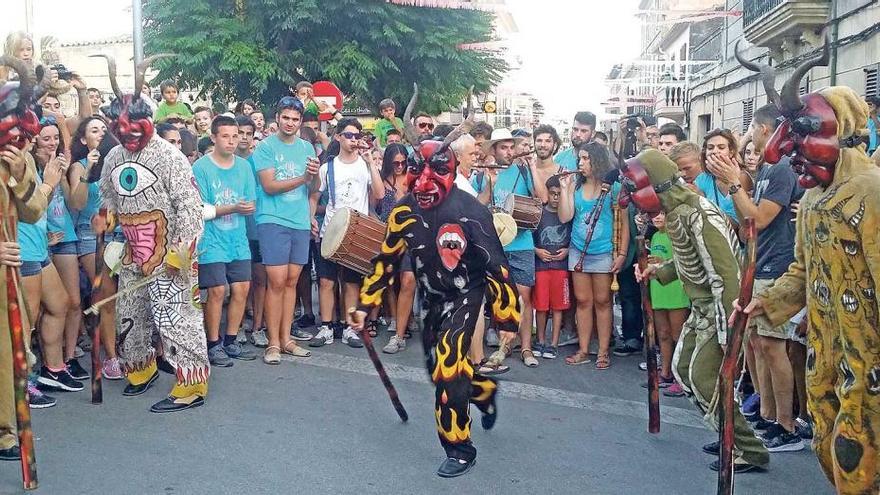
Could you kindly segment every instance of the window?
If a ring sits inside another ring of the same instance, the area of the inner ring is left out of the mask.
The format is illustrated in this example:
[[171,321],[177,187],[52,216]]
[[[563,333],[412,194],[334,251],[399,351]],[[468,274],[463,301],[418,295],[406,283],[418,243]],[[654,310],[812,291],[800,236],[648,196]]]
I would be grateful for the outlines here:
[[878,76],[878,72],[880,72],[880,64],[875,64],[875,65],[864,68],[865,76],[865,96],[880,96],[880,76]]
[[704,135],[711,130],[711,114],[702,114],[698,116],[699,128],[700,135]]
[[754,99],[743,100],[742,128],[742,132],[745,133],[748,129],[751,123],[753,117],[754,105]]

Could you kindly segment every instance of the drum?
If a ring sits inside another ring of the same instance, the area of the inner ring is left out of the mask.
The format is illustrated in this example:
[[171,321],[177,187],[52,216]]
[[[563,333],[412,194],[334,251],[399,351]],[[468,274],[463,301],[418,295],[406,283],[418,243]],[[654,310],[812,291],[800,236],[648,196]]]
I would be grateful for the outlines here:
[[543,203],[538,199],[526,196],[511,194],[504,203],[504,210],[511,215],[514,219],[518,228],[526,230],[533,230],[537,228],[541,219],[543,210]]
[[506,246],[514,240],[518,231],[516,223],[513,217],[509,214],[501,209],[493,206],[490,210],[492,212],[494,228],[502,246]]
[[321,255],[325,258],[364,275],[372,271],[372,259],[380,253],[381,246],[384,240],[386,229],[386,224],[377,219],[360,213],[347,207],[336,211],[326,228],[321,244]]

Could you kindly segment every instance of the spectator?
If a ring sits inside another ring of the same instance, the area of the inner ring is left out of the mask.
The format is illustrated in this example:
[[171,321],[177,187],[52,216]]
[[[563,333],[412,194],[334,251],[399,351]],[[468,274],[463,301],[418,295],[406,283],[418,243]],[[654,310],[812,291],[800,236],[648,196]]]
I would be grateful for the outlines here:
[[451,132],[454,130],[454,127],[448,124],[441,124],[436,126],[433,133],[433,137],[442,140]]
[[477,165],[485,165],[489,161],[494,160],[494,157],[490,157],[484,152],[482,144],[487,140],[489,140],[493,131],[493,127],[486,122],[476,122],[470,133],[470,135],[474,137],[477,151]]
[[646,146],[651,148],[658,149],[659,147],[659,138],[660,136],[658,127],[654,123],[645,127]]
[[869,140],[867,150],[867,155],[872,156],[876,150],[877,151],[880,144],[880,114],[880,96],[868,96],[866,100],[869,110],[868,120]]
[[203,156],[207,155],[213,152],[214,148],[214,143],[210,136],[206,136],[199,138],[197,145],[199,154]]
[[254,139],[259,140],[264,139],[265,116],[262,110],[261,111],[258,107],[253,110],[249,116],[254,123],[255,127],[254,135]]
[[167,122],[156,125],[156,132],[159,137],[167,141],[175,146],[180,150],[182,146],[180,130],[172,124]]
[[310,352],[301,348],[291,338],[289,330],[293,323],[296,295],[296,285],[303,267],[308,261],[311,228],[308,192],[318,187],[318,165],[314,149],[311,145],[297,136],[303,115],[303,104],[294,97],[283,97],[276,106],[277,134],[263,140],[257,145],[253,159],[258,177],[256,222],[262,260],[267,272],[268,284],[265,306],[265,317],[268,334],[268,346],[264,355],[264,363],[280,364],[280,353],[301,357],[310,357]]
[[204,137],[209,137],[211,134],[211,123],[213,116],[211,109],[206,106],[197,106],[193,112],[194,116],[193,119],[195,127],[196,135],[201,138]]
[[320,130],[320,123],[317,114],[306,112],[303,116],[303,127],[310,127],[315,133],[322,149],[327,149],[331,143],[331,139],[327,134]]
[[742,151],[741,157],[745,170],[754,181],[758,173],[760,165],[762,164],[762,153],[756,149],[753,139],[748,139]]
[[564,170],[562,166],[556,162],[554,158],[562,144],[561,140],[555,128],[549,125],[540,125],[535,129],[533,134],[534,142],[534,148],[537,159],[536,164],[536,180],[546,183],[552,176]]
[[[204,312],[209,359],[212,366],[225,367],[233,366],[231,359],[253,360],[257,357],[250,351],[242,348],[236,340],[244,312],[251,279],[251,262],[244,217],[255,214],[255,181],[250,165],[243,159],[234,155],[239,142],[239,130],[236,119],[220,116],[212,121],[210,133],[215,146],[211,153],[202,157],[193,164],[193,173],[206,209],[204,233],[199,240],[199,288],[208,292]],[[231,294],[227,310],[226,332],[220,341],[220,326],[227,283]]]
[[234,111],[235,116],[239,116],[241,115],[249,117],[251,114],[257,107],[255,103],[252,99],[244,99],[236,104]]
[[691,189],[700,194],[703,194],[695,184],[697,178],[702,173],[701,158],[701,150],[698,144],[688,141],[684,141],[673,146],[670,150],[668,156],[678,166],[679,172],[682,178]]
[[328,114],[337,119],[343,118],[343,115],[334,107],[320,100],[314,100],[314,92],[312,84],[306,81],[301,81],[295,85],[295,95],[303,104],[305,113],[310,113],[317,117],[320,114]]
[[454,153],[458,162],[456,173],[455,183],[458,188],[476,197],[477,193],[471,184],[471,180],[473,173],[472,167],[476,163],[478,154],[475,140],[472,135],[466,134],[454,141],[450,146]]
[[89,110],[91,115],[102,115],[103,117],[103,112],[101,111],[101,107],[104,103],[104,99],[102,95],[101,91],[96,88],[88,88],[87,90],[90,106]]
[[[627,253],[620,254],[616,259],[612,258],[614,226],[611,202],[618,194],[620,184],[616,182],[602,203],[598,202],[603,178],[612,168],[607,147],[598,143],[584,143],[577,149],[580,162],[576,186],[572,184],[571,175],[563,179],[559,215],[561,222],[572,222],[571,246],[568,255],[568,269],[573,272],[574,293],[577,303],[577,312],[576,316],[579,348],[576,353],[566,358],[566,364],[575,365],[589,363],[588,347],[593,333],[594,312],[598,328],[599,348],[595,369],[604,370],[611,366],[609,349],[612,331],[611,284],[611,274],[621,270]],[[599,213],[590,244],[584,245],[588,230],[587,217]],[[622,222],[619,237],[621,246],[629,245],[629,222]]]
[[736,231],[739,225],[732,197],[727,187],[713,175],[706,171],[707,162],[709,155],[723,155],[735,161],[738,154],[737,140],[731,131],[727,129],[717,129],[708,133],[704,138],[701,153],[701,167],[703,171],[693,182],[700,190],[703,195],[722,210],[733,224]]
[[391,98],[386,98],[379,102],[379,112],[382,117],[375,125],[375,132],[379,139],[379,146],[384,147],[389,144],[387,140],[389,131],[397,131],[398,135],[402,137],[402,132],[404,125],[403,121],[399,118],[395,116],[396,108],[395,102]]
[[577,170],[579,166],[578,152],[577,150],[581,145],[592,141],[596,126],[596,115],[591,112],[586,111],[582,111],[575,114],[570,138],[572,146],[556,154],[555,161],[558,163],[566,170],[571,171]]
[[687,139],[683,130],[678,124],[672,123],[667,123],[660,127],[659,131],[658,144],[657,149],[663,154],[668,156],[672,147],[679,143],[683,142]]
[[154,120],[157,124],[163,122],[170,116],[175,115],[187,119],[192,118],[193,114],[188,106],[178,100],[179,92],[177,84],[171,80],[165,80],[160,83],[160,88],[163,100],[159,105],[154,115]]
[[[537,342],[534,346],[536,356],[542,356],[547,359],[555,359],[558,354],[559,338],[563,321],[563,312],[568,310],[570,305],[570,293],[568,267],[568,255],[571,238],[571,225],[560,220],[558,210],[561,192],[559,176],[553,175],[546,182],[549,200],[544,208],[539,225],[533,232],[535,251],[535,264],[536,276],[533,294],[533,304],[536,312],[537,334]],[[550,345],[545,344],[548,312],[552,312],[552,335]]]
[[396,129],[391,129],[386,132],[385,139],[386,146],[393,144],[399,144],[403,142],[403,137],[402,132]]
[[191,165],[202,156],[198,153],[198,139],[194,133],[187,128],[178,130],[180,137],[181,151],[187,158]]
[[[372,164],[369,150],[362,146],[362,126],[355,118],[345,118],[339,122],[334,138],[340,145],[340,154],[321,166],[319,175],[321,184],[320,191],[312,192],[311,199],[313,206],[317,205],[322,192],[328,191],[329,199],[319,237],[323,238],[328,224],[339,209],[347,207],[366,215],[370,215],[370,201],[381,201],[385,195],[384,185],[378,168]],[[318,333],[309,345],[313,347],[320,347],[334,342],[334,336],[331,326],[334,313],[334,295],[337,278],[343,282],[343,308],[357,307],[357,299],[362,277],[352,270],[320,256],[317,260],[318,267],[321,322]],[[351,347],[363,347],[361,339],[351,327],[346,324],[341,341]]]
[[593,140],[597,142],[606,146],[608,146],[609,142],[608,137],[604,132],[598,131],[594,134]]
[[[419,112],[413,119],[415,128],[419,135],[419,140],[430,139],[433,135],[435,126],[433,118],[425,112]],[[419,143],[408,143],[413,146],[415,146]]]

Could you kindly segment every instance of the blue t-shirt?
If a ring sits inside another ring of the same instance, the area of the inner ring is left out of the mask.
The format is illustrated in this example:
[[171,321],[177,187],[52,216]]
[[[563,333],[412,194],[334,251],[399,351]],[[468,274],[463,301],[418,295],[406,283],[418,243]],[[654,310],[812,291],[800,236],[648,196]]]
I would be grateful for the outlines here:
[[[613,213],[612,204],[613,198],[617,198],[620,188],[620,182],[613,184],[611,191],[606,196],[602,208],[601,214],[597,223],[586,253],[591,255],[612,253],[613,247]],[[587,217],[597,205],[598,198],[588,200],[583,197],[583,189],[579,188],[574,191],[574,202],[575,214],[572,224],[571,245],[577,249],[583,252],[588,228],[586,221]]]
[[722,211],[736,221],[738,219],[733,199],[726,191],[719,190],[715,182],[715,178],[710,174],[703,172],[695,179],[694,183],[709,201],[719,207]]
[[[99,212],[102,200],[100,194],[99,182],[97,181],[88,184],[88,198],[84,208],[78,211],[75,220],[75,225],[78,227],[86,226],[91,227],[91,218]],[[85,166],[85,160],[82,160],[81,163]]]
[[[20,247],[21,261],[42,262],[49,258],[48,245],[48,230],[47,215],[45,212],[35,224],[25,223],[21,221],[17,221],[17,236]],[[39,173],[35,178],[37,187],[43,183]]]
[[868,156],[872,155],[874,151],[878,148],[878,141],[880,141],[880,136],[878,136],[878,129],[876,124],[873,119],[869,115],[868,122],[869,138],[869,142],[867,150]]
[[[531,196],[532,186],[532,178],[528,168],[513,165],[499,171],[493,189],[494,205],[501,207],[512,193],[525,196]],[[523,229],[518,229],[517,235],[513,241],[502,249],[506,252],[533,250],[534,246],[532,231]],[[480,174],[475,174],[471,182],[478,194],[488,187],[488,180]]]
[[757,240],[756,279],[773,280],[782,276],[794,260],[795,229],[794,216],[790,208],[791,203],[798,201],[803,194],[803,190],[797,185],[797,177],[791,167],[789,158],[785,157],[774,165],[766,164],[759,170],[756,180],[754,197],[753,201],[757,204],[762,200],[768,200],[780,206],[781,210],[765,228],[758,232]]
[[[249,215],[245,217],[245,223],[246,227],[247,239],[255,241],[258,240],[257,233],[255,214],[253,215]],[[252,153],[246,160],[252,173],[255,183],[255,189],[259,184],[259,178],[256,171],[254,159],[254,155]]]
[[[270,195],[265,192],[259,179],[257,179],[257,210],[255,219],[257,224],[271,223],[298,230],[310,230],[311,226],[307,184],[285,193]],[[253,155],[255,169],[258,173],[263,170],[274,169],[274,180],[288,180],[305,174],[308,157],[316,157],[314,147],[306,141],[298,138],[291,144],[284,144],[275,134],[258,143]]]
[[73,219],[67,205],[60,185],[54,189],[47,208],[47,219],[49,232],[63,232],[63,238],[61,242],[74,242],[78,240],[75,229]]
[[[204,155],[193,164],[193,171],[203,202],[216,206],[236,204],[240,201],[254,201],[256,196],[256,186],[251,167],[247,161],[235,155],[232,167],[227,170],[218,166],[209,155]],[[198,245],[200,263],[227,263],[239,260],[251,260],[251,255],[248,242],[244,215],[233,213],[206,221],[203,234]]]
[[570,147],[562,151],[561,151],[554,157],[554,161],[568,171],[573,171],[578,169],[578,159],[576,150],[572,147]]

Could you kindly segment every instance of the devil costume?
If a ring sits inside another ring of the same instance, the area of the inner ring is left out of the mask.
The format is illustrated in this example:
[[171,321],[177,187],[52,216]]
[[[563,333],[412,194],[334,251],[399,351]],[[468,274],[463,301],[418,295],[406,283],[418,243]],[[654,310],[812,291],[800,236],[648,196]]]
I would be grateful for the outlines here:
[[[656,150],[648,150],[627,161],[623,173],[624,192],[621,197],[621,206],[626,207],[631,200],[640,210],[653,214],[665,211],[667,231],[673,247],[673,259],[659,266],[655,278],[663,285],[679,278],[691,302],[691,312],[684,325],[673,356],[673,374],[702,413],[706,422],[717,430],[720,411],[718,388],[719,371],[724,355],[722,346],[728,343],[727,320],[738,292],[740,275],[738,238],[721,211],[707,199],[691,191],[680,178],[676,164]],[[769,454],[760,440],[756,438],[739,409],[735,407],[734,430],[734,453],[741,470],[750,466],[765,467],[769,462]]]
[[798,67],[779,94],[769,93],[785,118],[767,144],[764,155],[767,162],[776,163],[785,155],[791,156],[792,167],[800,175],[799,183],[808,190],[801,201],[797,216],[795,261],[773,287],[757,296],[771,325],[781,325],[806,305],[809,322],[806,374],[808,410],[814,421],[813,447],[824,471],[840,494],[880,493],[880,325],[880,312],[876,292],[880,277],[880,171],[866,155],[864,145],[867,132],[867,105],[851,88],[830,87],[802,96],[798,92],[801,77],[814,66],[828,64],[827,43],[822,54]]
[[408,159],[408,181],[411,192],[393,208],[388,218],[386,237],[360,292],[360,311],[366,312],[381,304],[383,291],[392,284],[402,256],[408,250],[413,260],[417,280],[425,295],[428,312],[423,339],[428,371],[435,386],[435,415],[439,439],[448,457],[438,471],[439,476],[450,477],[464,474],[474,463],[477,451],[471,442],[469,404],[473,403],[483,413],[482,424],[486,430],[493,426],[497,416],[495,402],[497,382],[476,372],[467,355],[476,322],[482,315],[482,304],[487,287],[496,329],[515,333],[520,319],[520,306],[503,250],[494,229],[491,215],[486,207],[454,185],[457,161],[448,146],[461,132],[455,131],[444,141],[423,141]]
[[[151,339],[154,328],[158,330],[165,358],[176,370],[177,383],[167,398],[152,406],[151,412],[171,412],[204,404],[210,370],[202,314],[198,301],[198,276],[194,250],[203,228],[202,201],[188,160],[174,146],[155,135],[149,107],[137,91],[135,96],[121,94],[115,80],[115,64],[108,59],[112,86],[117,97],[110,106],[111,130],[122,143],[110,151],[104,161],[100,185],[104,205],[115,213],[127,240],[119,278],[119,287],[123,291],[116,303],[119,357],[129,383],[124,393],[129,396],[142,394],[158,377],[155,351]],[[135,88],[140,88],[145,70],[156,57],[151,57],[138,66]],[[141,284],[146,277],[152,279],[145,285]]]

